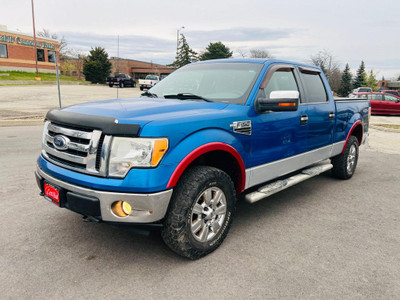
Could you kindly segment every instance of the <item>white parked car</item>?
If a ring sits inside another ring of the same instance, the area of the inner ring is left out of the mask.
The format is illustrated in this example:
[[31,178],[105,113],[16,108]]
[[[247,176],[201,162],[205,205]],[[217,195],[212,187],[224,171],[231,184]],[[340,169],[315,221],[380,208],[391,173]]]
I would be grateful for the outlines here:
[[151,88],[152,87],[157,83],[160,81],[160,80],[159,76],[153,75],[147,75],[145,79],[139,79],[139,82],[140,90],[147,89]]

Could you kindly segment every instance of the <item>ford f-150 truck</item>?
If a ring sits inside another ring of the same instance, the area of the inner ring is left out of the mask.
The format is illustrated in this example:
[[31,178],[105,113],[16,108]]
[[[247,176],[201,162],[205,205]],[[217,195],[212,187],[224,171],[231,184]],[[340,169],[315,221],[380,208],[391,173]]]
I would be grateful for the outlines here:
[[113,87],[115,85],[119,86],[120,88],[124,88],[125,86],[129,86],[136,87],[136,81],[131,77],[127,74],[116,74],[115,77],[107,77],[106,81],[109,85],[109,87]]
[[304,180],[328,170],[337,178],[350,179],[355,172],[359,154],[359,147],[367,139],[370,114],[369,101],[362,99],[335,99],[323,73],[318,67],[277,60],[215,60],[191,64],[177,70],[137,99],[116,99],[76,105],[48,112],[45,120],[42,151],[37,161],[36,179],[43,196],[58,206],[77,212],[89,220],[160,228],[165,243],[178,254],[194,260],[214,251],[226,237],[233,220],[237,195],[252,203]]

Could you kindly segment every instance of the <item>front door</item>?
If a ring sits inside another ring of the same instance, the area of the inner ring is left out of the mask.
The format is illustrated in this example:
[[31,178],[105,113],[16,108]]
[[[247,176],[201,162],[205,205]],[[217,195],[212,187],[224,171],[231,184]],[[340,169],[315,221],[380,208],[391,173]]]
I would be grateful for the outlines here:
[[[254,109],[252,119],[252,148],[250,156],[248,158],[248,166],[253,168],[251,172],[250,186],[263,182],[271,178],[282,175],[290,171],[293,166],[290,160],[285,160],[307,151],[307,124],[301,125],[301,116],[306,114],[307,107],[299,105],[297,111],[267,112],[257,113]],[[298,91],[302,100],[302,93],[296,78],[294,66],[279,65],[274,68],[272,66],[266,77],[268,80],[265,87],[260,89],[259,96],[269,99],[271,91]],[[273,163],[282,160],[278,163]]]

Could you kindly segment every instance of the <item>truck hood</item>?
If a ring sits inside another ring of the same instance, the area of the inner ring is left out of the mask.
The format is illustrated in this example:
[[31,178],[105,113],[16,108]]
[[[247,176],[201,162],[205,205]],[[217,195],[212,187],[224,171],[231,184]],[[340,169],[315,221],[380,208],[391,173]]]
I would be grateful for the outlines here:
[[141,126],[153,121],[161,121],[185,118],[196,115],[209,114],[223,109],[229,104],[186,100],[148,98],[130,98],[126,99],[117,99],[84,103],[67,107],[62,110],[83,114],[116,118],[120,124],[137,124]]

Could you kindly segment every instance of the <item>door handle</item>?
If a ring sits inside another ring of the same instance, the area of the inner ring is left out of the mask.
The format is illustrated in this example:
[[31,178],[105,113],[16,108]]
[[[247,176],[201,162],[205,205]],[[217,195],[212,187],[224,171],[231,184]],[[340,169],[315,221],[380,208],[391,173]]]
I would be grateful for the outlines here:
[[301,115],[300,120],[300,125],[307,125],[308,123],[308,115]]
[[332,120],[334,120],[335,114],[334,112],[330,112],[329,114],[329,118],[330,122]]

